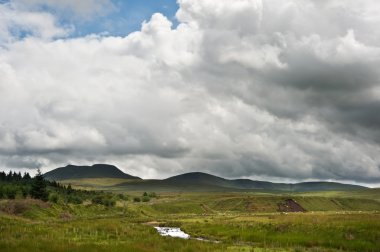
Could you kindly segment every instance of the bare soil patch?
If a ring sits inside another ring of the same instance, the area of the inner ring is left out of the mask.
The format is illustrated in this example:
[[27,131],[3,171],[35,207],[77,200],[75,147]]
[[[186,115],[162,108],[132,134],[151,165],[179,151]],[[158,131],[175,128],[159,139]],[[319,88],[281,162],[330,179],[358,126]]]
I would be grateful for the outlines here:
[[306,210],[299,204],[294,200],[292,199],[286,199],[285,202],[281,203],[278,204],[278,211],[283,212],[306,212]]

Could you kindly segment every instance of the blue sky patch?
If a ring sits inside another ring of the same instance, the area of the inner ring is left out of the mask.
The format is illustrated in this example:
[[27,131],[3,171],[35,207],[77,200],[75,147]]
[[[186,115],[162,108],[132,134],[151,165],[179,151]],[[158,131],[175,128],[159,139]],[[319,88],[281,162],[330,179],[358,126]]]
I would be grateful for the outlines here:
[[134,31],[140,30],[141,24],[144,20],[149,20],[152,14],[159,12],[166,16],[170,20],[172,21],[175,27],[177,23],[175,16],[175,14],[179,8],[175,0],[117,0],[112,2],[115,8],[107,14],[103,16],[99,16],[92,20],[76,21],[75,25],[76,29],[73,35],[76,36],[81,36],[89,34],[95,34],[104,33],[115,36],[124,36]]
[[[98,11],[85,16],[77,15],[75,10],[68,8],[64,8],[65,4],[46,1],[29,2],[25,0],[12,0],[17,8],[26,8],[33,11],[41,11],[50,13],[57,18],[60,26],[65,27],[75,27],[69,37],[79,37],[91,34],[105,34],[111,36],[125,36],[131,32],[140,30],[142,22],[151,18],[152,14],[159,12],[166,16],[172,22],[174,27],[178,24],[175,15],[179,7],[176,0],[110,0],[110,8]],[[20,37],[28,36],[22,31],[16,30],[15,33],[19,33]],[[12,3],[12,1],[6,0],[0,0],[0,4]]]

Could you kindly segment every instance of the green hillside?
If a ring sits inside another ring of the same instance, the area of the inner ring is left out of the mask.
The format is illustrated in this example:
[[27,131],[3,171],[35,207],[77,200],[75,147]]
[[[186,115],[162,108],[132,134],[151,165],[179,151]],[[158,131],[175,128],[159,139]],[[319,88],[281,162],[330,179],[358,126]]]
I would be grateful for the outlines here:
[[160,180],[155,179],[145,180],[139,178],[125,173],[116,167],[111,165],[101,164],[97,164],[90,166],[80,166],[70,165],[53,170],[44,174],[45,179],[59,181],[67,184],[69,183],[78,187],[107,190],[132,191],[149,191],[172,192],[227,191],[270,191],[293,192],[333,191],[359,191],[366,188],[361,186],[329,182],[307,182],[292,184],[265,182],[267,181],[258,181],[247,179],[235,179],[231,180],[205,173],[199,172],[192,172],[179,175]]
[[95,164],[91,166],[83,166],[69,165],[55,169],[44,174],[45,179],[58,181],[65,180],[74,179],[97,178],[110,178],[129,179],[133,179],[140,180],[139,177],[132,176],[123,172],[115,166],[106,164]]
[[296,192],[327,191],[352,191],[365,189],[365,187],[354,185],[345,184],[330,182],[306,182],[293,184],[275,183],[263,181],[257,181],[246,179],[239,179],[231,180],[208,174],[199,172],[193,172],[191,173],[187,173],[175,176],[162,180],[153,180],[131,181],[119,184],[118,187],[122,187],[126,190],[139,191],[149,190],[164,191],[248,191],[273,191]]

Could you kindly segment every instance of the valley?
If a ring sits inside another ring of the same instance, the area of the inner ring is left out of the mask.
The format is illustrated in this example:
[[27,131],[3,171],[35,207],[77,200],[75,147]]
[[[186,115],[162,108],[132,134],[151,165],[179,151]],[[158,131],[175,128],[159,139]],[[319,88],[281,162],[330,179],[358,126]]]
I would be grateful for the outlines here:
[[[380,199],[379,190],[339,184],[340,190],[313,190],[313,185],[310,189],[289,191],[289,185],[283,190],[247,189],[226,187],[232,181],[210,175],[191,173],[164,180],[144,180],[137,178],[111,176],[102,178],[103,174],[87,177],[66,177],[58,182],[65,188],[72,187],[72,196],[82,197],[81,201],[68,201],[66,195],[70,191],[59,192],[55,201],[43,201],[26,198],[4,199],[0,200],[0,243],[1,251],[171,251],[283,251],[287,252],[304,251],[316,252],[341,251],[379,251],[380,243]],[[176,238],[169,235],[161,236],[158,230],[175,233]],[[336,186],[336,184],[322,183],[323,185]],[[131,185],[138,185],[131,191]]]

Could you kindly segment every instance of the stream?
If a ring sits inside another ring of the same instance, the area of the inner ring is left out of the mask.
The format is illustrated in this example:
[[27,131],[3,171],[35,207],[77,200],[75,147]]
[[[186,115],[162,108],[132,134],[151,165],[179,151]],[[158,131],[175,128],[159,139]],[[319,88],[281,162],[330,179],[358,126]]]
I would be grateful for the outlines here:
[[206,242],[220,243],[220,241],[214,240],[210,240],[203,238],[199,237],[195,237],[191,238],[189,234],[187,234],[180,229],[181,228],[171,227],[154,227],[158,232],[161,236],[168,236],[177,238],[188,239],[193,239]]
[[189,239],[190,237],[190,235],[185,233],[180,228],[170,227],[154,227],[158,232],[161,236],[167,236],[179,238],[185,239]]

